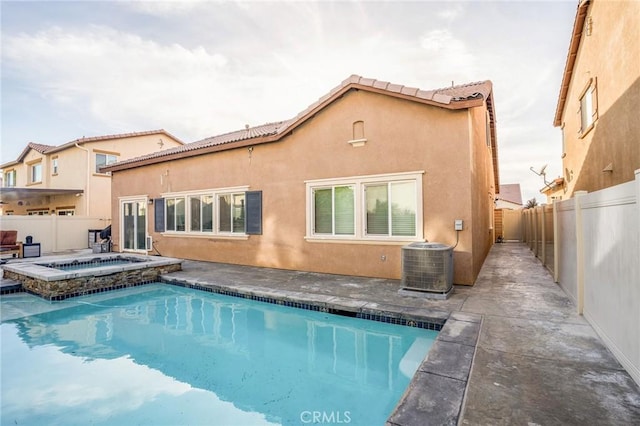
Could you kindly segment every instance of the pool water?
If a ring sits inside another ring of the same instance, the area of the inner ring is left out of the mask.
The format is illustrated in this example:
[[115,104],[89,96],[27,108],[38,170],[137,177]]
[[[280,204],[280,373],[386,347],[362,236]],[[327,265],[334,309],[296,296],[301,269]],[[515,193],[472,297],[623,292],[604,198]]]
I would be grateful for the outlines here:
[[[93,425],[273,425],[334,424],[371,425],[384,424],[434,340],[437,332],[263,303],[162,284],[151,285],[71,299],[53,304],[25,294],[2,296],[3,320],[1,326],[1,424]],[[30,311],[39,313],[26,316],[20,313]]]

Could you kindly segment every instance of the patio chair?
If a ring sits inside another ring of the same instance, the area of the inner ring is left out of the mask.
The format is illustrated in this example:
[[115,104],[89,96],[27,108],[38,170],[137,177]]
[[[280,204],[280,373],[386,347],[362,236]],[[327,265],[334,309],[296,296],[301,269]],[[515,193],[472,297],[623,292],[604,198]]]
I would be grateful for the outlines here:
[[10,254],[14,257],[21,257],[21,249],[22,243],[17,241],[17,230],[0,230],[0,254]]

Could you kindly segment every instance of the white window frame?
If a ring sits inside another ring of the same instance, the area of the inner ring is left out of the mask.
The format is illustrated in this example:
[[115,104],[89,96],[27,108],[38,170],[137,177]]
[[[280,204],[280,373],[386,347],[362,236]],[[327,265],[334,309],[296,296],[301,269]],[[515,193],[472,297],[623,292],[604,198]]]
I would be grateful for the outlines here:
[[[234,207],[233,200],[234,196],[239,195],[245,196],[245,191],[238,192],[224,192],[226,193],[217,192],[215,195],[215,201],[214,222],[216,224],[217,234],[224,235],[246,235],[246,206],[245,209],[245,220],[243,232],[234,232],[233,215],[233,211]],[[220,198],[225,196],[230,196],[231,198],[230,210],[231,226],[231,231],[221,231],[220,212],[220,206],[221,208]],[[246,198],[245,200],[245,207],[246,205]]]
[[[29,183],[31,184],[35,184],[42,183],[42,181],[43,175],[42,177],[43,170],[42,163],[43,162],[40,161],[29,164]],[[36,180],[36,175],[35,177],[36,170],[38,170],[39,178],[40,179]]]
[[597,91],[596,79],[590,79],[586,86],[583,90],[579,99],[579,120],[580,125],[578,130],[580,137],[586,136],[594,126],[598,118]]
[[[358,176],[330,179],[309,180],[305,181],[306,189],[306,233],[305,240],[312,242],[316,241],[323,242],[342,242],[375,243],[402,243],[417,241],[424,241],[423,230],[423,190],[422,179],[425,171],[414,171],[402,173]],[[397,236],[367,235],[365,230],[366,226],[366,204],[365,187],[372,184],[399,182],[408,182],[415,181],[416,201],[416,236]],[[340,235],[318,234],[314,233],[314,203],[313,194],[315,189],[321,189],[336,186],[354,186],[355,206],[355,235]]]
[[[249,190],[249,186],[243,186],[211,189],[165,193],[160,194],[165,201],[165,230],[162,235],[170,236],[191,237],[211,237],[235,239],[247,239],[246,228],[246,216],[245,219],[245,230],[242,232],[221,232],[219,221],[219,196],[244,194]],[[208,196],[213,197],[213,227],[212,231],[191,231],[191,210],[190,197],[199,197]],[[185,203],[185,231],[180,231],[168,230],[166,226],[167,214],[167,199],[183,198]]]
[[4,173],[4,186],[7,187],[16,187],[16,183],[17,173],[15,168]]
[[58,173],[58,158],[60,157],[53,157],[51,160],[52,171],[52,175],[57,175]]
[[119,155],[117,154],[102,152],[95,152],[95,172],[96,174],[105,175],[109,175],[110,173],[108,172],[104,173],[99,171],[98,162],[98,156],[100,155],[105,156],[105,164],[104,164],[99,167],[103,167],[110,164],[116,163],[118,160]]
[[[311,199],[311,232],[314,236],[329,237],[339,237],[348,238],[355,237],[356,221],[355,207],[357,198],[355,185],[351,184],[339,184],[335,185],[321,185],[315,186],[310,189],[311,193],[310,195]],[[353,225],[354,229],[354,234],[336,234],[335,202],[335,188],[347,187],[352,188],[354,196],[354,221]],[[315,192],[319,190],[331,190],[332,202],[332,208],[331,221],[332,233],[316,233],[315,226],[316,221],[315,212]]]

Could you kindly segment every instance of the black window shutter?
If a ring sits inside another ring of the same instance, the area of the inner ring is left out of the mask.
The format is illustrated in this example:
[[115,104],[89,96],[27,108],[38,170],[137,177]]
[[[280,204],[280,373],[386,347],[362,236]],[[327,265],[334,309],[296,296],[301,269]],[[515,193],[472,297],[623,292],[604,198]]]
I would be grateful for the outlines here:
[[154,201],[154,228],[155,232],[165,232],[165,202],[164,198],[155,198]]
[[262,233],[262,191],[248,191],[245,193],[246,203],[246,234],[261,235]]

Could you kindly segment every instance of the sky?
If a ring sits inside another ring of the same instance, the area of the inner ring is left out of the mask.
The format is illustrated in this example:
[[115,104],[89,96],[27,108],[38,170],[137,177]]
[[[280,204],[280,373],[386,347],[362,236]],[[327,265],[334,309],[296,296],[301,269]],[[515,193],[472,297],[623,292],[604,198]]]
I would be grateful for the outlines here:
[[193,1],[1,1],[1,119],[0,164],[16,159],[29,142],[58,145],[83,137],[164,129],[186,143],[255,125],[292,118],[353,74],[427,90],[491,79],[493,85],[501,184],[520,183],[524,202],[534,197],[540,202],[546,199],[539,191],[544,185],[543,178],[531,172],[547,164],[547,182],[561,175],[561,130],[552,126],[578,0],[533,1],[341,1],[337,2]]

